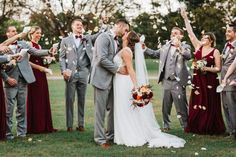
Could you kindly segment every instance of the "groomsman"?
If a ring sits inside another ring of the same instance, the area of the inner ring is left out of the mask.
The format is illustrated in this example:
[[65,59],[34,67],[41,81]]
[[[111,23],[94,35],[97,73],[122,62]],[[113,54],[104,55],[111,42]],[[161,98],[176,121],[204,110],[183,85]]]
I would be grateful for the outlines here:
[[84,130],[84,116],[85,100],[88,77],[90,72],[91,62],[93,54],[93,44],[101,32],[106,30],[102,29],[96,34],[92,35],[83,35],[84,28],[83,23],[81,19],[74,19],[71,24],[72,31],[71,35],[67,37],[62,39],[60,46],[60,51],[59,60],[61,72],[64,78],[66,85],[65,91],[66,103],[66,119],[67,131],[69,132],[73,130],[73,112],[74,108],[73,106],[75,98],[75,90],[77,93],[78,121],[77,125],[76,130],[83,132]]
[[[236,123],[236,103],[235,105],[236,99],[236,86],[231,86],[233,85],[226,84],[222,92],[222,100],[225,117],[228,129],[229,135],[229,136],[234,135],[235,131]],[[229,25],[227,27],[225,35],[228,42],[226,43],[222,53],[223,53],[223,61],[221,74],[221,78],[224,79],[226,73],[229,67],[232,63],[234,60],[236,56],[236,25]],[[236,73],[233,73],[229,78],[230,81],[234,81],[236,78]]]
[[177,118],[179,118],[180,124],[184,129],[187,125],[188,112],[187,107],[188,106],[186,96],[186,88],[187,84],[191,79],[191,75],[190,75],[186,65],[186,61],[190,59],[191,55],[190,46],[181,41],[184,34],[183,30],[177,27],[173,27],[171,33],[170,39],[172,39],[159,49],[155,51],[147,48],[144,53],[149,56],[160,59],[158,79],[158,83],[162,81],[163,89],[162,114],[163,118],[163,131],[167,131],[170,130],[170,121],[169,117],[171,113],[172,103],[174,102],[177,114]]
[[[17,121],[17,136],[21,137],[25,137],[27,129],[26,128],[26,115],[25,110],[26,102],[27,88],[27,84],[31,83],[35,81],[35,77],[34,76],[28,59],[29,57],[28,53],[32,55],[39,56],[48,55],[50,51],[46,50],[38,50],[29,46],[25,41],[18,41],[14,43],[16,47],[9,52],[9,54],[15,54],[19,53],[24,48],[27,52],[21,59],[17,61],[15,67],[14,65],[9,68],[5,70],[1,70],[2,77],[4,81],[5,85],[4,84],[6,99],[6,114],[7,126],[6,135],[8,140],[10,140],[14,138],[12,131],[13,122],[12,118],[16,99],[17,103],[16,117]],[[10,38],[18,34],[15,27],[13,26],[8,26],[6,34],[8,38]],[[19,36],[17,37],[20,37],[20,33]]]

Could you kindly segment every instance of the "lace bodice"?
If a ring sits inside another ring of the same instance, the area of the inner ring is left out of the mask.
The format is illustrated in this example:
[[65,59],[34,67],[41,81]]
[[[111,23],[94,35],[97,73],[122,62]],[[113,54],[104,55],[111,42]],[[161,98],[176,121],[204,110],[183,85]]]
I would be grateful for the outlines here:
[[125,50],[126,50],[132,54],[132,52],[130,48],[128,47],[126,47],[124,48],[118,52],[115,56],[113,60],[115,64],[119,67],[121,67],[125,66],[125,62],[124,61],[121,57],[121,53]]

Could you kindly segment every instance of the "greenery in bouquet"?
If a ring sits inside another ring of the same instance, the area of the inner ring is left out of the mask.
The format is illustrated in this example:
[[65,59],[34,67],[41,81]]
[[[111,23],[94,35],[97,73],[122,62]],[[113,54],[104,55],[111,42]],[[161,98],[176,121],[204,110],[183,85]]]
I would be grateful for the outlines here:
[[201,70],[204,74],[205,72],[203,70],[204,66],[205,68],[207,64],[207,62],[205,58],[204,59],[198,60],[193,60],[191,68],[194,69]]

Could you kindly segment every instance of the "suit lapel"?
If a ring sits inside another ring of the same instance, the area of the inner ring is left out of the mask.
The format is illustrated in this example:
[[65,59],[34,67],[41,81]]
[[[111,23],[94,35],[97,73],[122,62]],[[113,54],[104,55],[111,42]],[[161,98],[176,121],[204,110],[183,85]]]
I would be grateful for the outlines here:
[[69,43],[72,43],[73,46],[72,47],[74,50],[75,53],[77,48],[76,47],[76,46],[73,35],[72,34],[69,38]]
[[113,54],[116,54],[115,43],[112,33],[109,31],[108,34],[109,37],[113,48]]

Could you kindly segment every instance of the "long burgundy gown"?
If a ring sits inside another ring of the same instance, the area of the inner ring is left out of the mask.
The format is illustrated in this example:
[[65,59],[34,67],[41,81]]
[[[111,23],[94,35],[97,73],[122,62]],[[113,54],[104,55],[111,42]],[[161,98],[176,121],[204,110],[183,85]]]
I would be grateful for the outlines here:
[[[185,131],[188,132],[199,134],[205,134],[212,135],[221,134],[225,132],[225,127],[222,116],[221,107],[221,103],[220,94],[216,92],[216,88],[219,84],[219,80],[216,78],[219,76],[215,73],[208,72],[204,74],[204,73],[199,70],[194,69],[193,78],[193,83],[194,87],[191,92],[190,100],[189,105],[189,112],[188,123],[186,128]],[[208,55],[204,56],[202,56],[202,46],[195,54],[195,60],[203,60],[203,59],[207,61],[207,67],[210,67],[215,65],[214,58],[213,54],[215,49],[211,51]]]
[[[46,75],[45,73],[33,68],[32,67],[36,80],[34,83],[28,85],[27,116],[27,133],[31,134],[36,133],[49,133],[55,131],[55,129],[53,128],[51,112],[49,94],[48,85]],[[46,66],[44,65],[43,64],[43,59],[39,57],[35,56],[30,56],[30,62],[42,66]],[[40,45],[36,44],[38,43],[31,42],[33,47],[40,49]]]
[[4,140],[5,139],[6,131],[6,115],[5,100],[3,86],[2,82],[2,78],[0,76],[0,140]]

